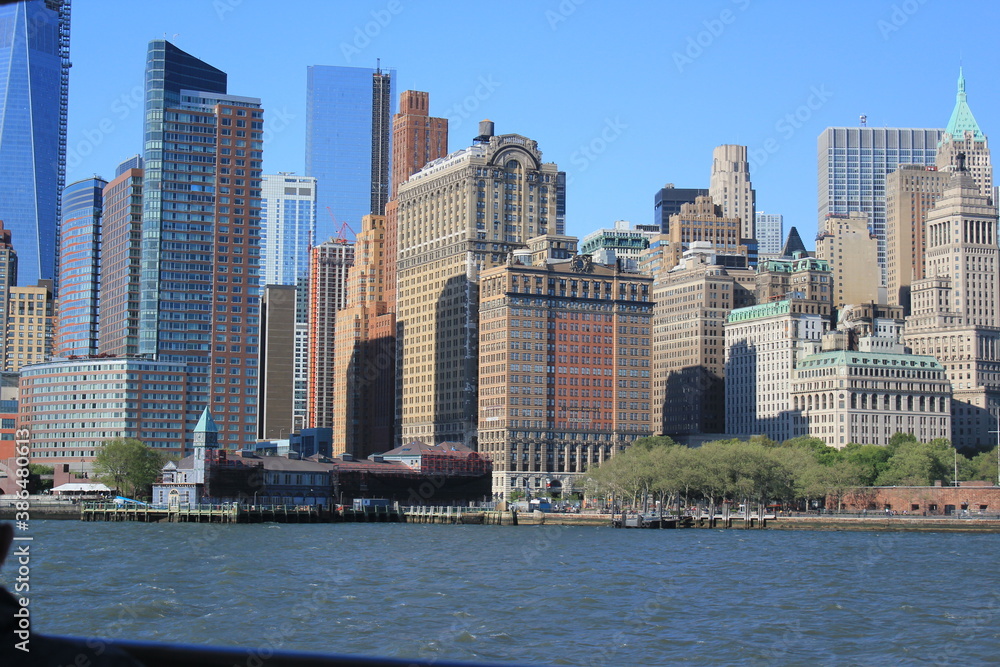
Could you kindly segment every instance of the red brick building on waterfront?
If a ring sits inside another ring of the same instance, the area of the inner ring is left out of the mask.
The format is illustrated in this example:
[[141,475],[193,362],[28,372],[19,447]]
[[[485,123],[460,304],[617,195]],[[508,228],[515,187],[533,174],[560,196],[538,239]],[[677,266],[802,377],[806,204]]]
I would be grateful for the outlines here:
[[[979,516],[1000,514],[1000,486],[984,481],[964,481],[958,487],[944,486],[939,483],[933,486],[864,487],[844,496],[842,508],[847,511],[891,511],[899,515],[938,516],[958,515]],[[838,505],[836,498],[827,497],[827,509],[836,509]]]

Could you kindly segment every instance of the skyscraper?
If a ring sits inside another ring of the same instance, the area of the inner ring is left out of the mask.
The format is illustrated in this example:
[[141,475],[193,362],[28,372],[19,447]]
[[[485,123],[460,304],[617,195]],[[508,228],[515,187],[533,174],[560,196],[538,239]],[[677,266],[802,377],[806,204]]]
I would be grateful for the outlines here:
[[686,203],[694,203],[697,197],[710,195],[709,189],[683,188],[675,188],[673,183],[668,183],[654,195],[654,224],[659,226],[662,234],[669,234],[670,217],[680,212],[682,205]]
[[31,286],[11,286],[7,306],[7,323],[5,372],[18,372],[22,366],[41,363],[50,356],[53,342],[55,308],[53,295],[52,280],[44,279]]
[[853,212],[846,216],[828,216],[817,235],[815,257],[829,264],[832,279],[830,287],[831,305],[833,309],[840,309],[847,305],[869,303],[880,303],[879,295],[880,275],[876,260],[877,242],[869,230],[867,214],[859,212]]
[[934,165],[938,142],[944,130],[931,129],[854,127],[828,127],[820,134],[818,140],[818,228],[822,228],[823,222],[829,214],[844,216],[853,211],[868,213],[870,227],[878,240],[878,260],[884,283],[886,270],[885,229],[885,188],[887,175],[896,170],[900,164]]
[[915,353],[936,357],[944,366],[953,389],[952,412],[952,443],[959,448],[982,448],[994,446],[997,438],[989,433],[1000,413],[1000,307],[998,281],[1000,274],[1000,253],[997,240],[997,209],[990,197],[982,194],[973,176],[963,169],[959,160],[947,186],[926,218],[926,245],[924,278],[913,282],[911,289],[912,315],[906,319],[905,342]]
[[886,178],[886,280],[888,303],[903,306],[905,314],[910,314],[910,293],[912,282],[924,278],[924,256],[926,244],[925,225],[927,215],[949,182],[950,174],[933,166],[903,164]]
[[69,66],[70,0],[33,0],[26,2],[6,3],[0,6],[0,174],[0,218],[11,232],[18,251],[18,284],[33,285],[41,279],[55,279],[58,254],[58,223],[60,219],[60,199],[65,179]]
[[317,178],[317,243],[322,242],[336,234],[338,226],[345,222],[355,230],[360,229],[361,217],[371,213],[382,215],[390,194],[391,154],[391,133],[390,126],[395,108],[395,70],[316,65],[307,68],[306,175]]
[[315,243],[316,217],[316,179],[283,172],[278,174],[263,175],[261,209],[262,226],[261,241],[262,247],[261,288],[265,285],[295,285],[298,279],[308,275],[309,248],[311,243]]
[[982,132],[967,103],[966,84],[964,76],[960,67],[956,103],[937,149],[936,164],[940,170],[949,166],[953,168],[958,164],[959,154],[964,154],[964,165],[984,196],[992,196],[993,183],[991,158],[987,138]]
[[116,171],[116,177],[104,188],[103,199],[101,260],[101,283],[99,313],[99,354],[120,355],[136,355],[139,348],[139,321],[141,272],[143,164],[141,157],[136,156],[121,163]]
[[715,203],[722,207],[724,217],[735,217],[740,219],[742,237],[748,239],[755,238],[756,207],[755,192],[751,184],[746,146],[736,145],[722,145],[714,148],[710,182],[709,193]]
[[309,267],[308,301],[309,305],[308,330],[308,393],[306,426],[310,428],[331,428],[334,423],[334,411],[336,407],[335,358],[337,312],[345,307],[347,299],[347,282],[348,270],[354,265],[355,245],[342,239],[332,239],[312,248]]
[[263,113],[258,99],[226,94],[226,74],[163,40],[153,40],[148,47],[146,81],[142,270],[139,351],[165,361],[182,361],[188,365],[187,416],[192,425],[211,400],[211,410],[219,422],[220,446],[234,449],[255,438],[258,382],[259,296],[259,247]]
[[430,117],[429,112],[429,94],[426,92],[407,90],[400,95],[400,111],[393,116],[392,139],[392,157],[391,198],[395,198],[399,185],[429,162],[448,154],[448,122],[446,118]]
[[63,216],[60,227],[58,319],[54,352],[57,356],[89,356],[98,352],[98,331],[101,255],[103,190],[108,182],[95,176],[71,184],[64,189],[62,200]]
[[770,214],[759,211],[756,214],[756,224],[755,229],[759,256],[763,258],[773,258],[780,255],[784,239],[783,214]]
[[492,122],[484,121],[475,144],[430,163],[398,188],[398,249],[397,312],[399,337],[397,341],[402,407],[401,439],[431,441],[452,440],[475,446],[477,429],[478,272],[504,263],[513,251],[523,249],[530,238],[560,232],[559,211],[565,208],[564,178],[555,163],[543,163],[536,141],[514,134],[494,136]]

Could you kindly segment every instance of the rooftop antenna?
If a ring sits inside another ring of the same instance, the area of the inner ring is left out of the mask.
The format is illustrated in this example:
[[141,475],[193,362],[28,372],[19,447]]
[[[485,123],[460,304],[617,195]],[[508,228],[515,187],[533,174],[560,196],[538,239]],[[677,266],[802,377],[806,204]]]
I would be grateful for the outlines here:
[[381,74],[380,63],[380,58],[377,58],[377,74]]
[[865,114],[861,114],[860,117],[860,126],[862,127],[866,127],[867,121],[867,115]]

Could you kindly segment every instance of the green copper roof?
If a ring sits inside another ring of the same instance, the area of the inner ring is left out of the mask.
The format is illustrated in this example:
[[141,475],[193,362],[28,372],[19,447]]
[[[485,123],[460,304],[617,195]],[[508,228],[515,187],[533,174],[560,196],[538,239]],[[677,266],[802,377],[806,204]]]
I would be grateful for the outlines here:
[[216,433],[218,432],[218,428],[211,415],[207,406],[206,406],[193,432]]
[[964,76],[960,67],[956,104],[946,128],[946,134],[956,137],[964,137],[966,132],[972,132],[974,141],[985,141],[985,137],[977,123],[967,103],[967,98],[965,90],[965,81]]
[[741,322],[760,318],[786,314],[791,312],[791,300],[782,300],[773,302],[735,309],[731,311],[727,319],[727,323]]
[[800,370],[826,366],[868,367],[877,366],[916,367],[931,370],[944,370],[942,366],[935,357],[931,356],[870,351],[866,352],[852,351],[828,351],[807,356],[801,359],[795,367]]

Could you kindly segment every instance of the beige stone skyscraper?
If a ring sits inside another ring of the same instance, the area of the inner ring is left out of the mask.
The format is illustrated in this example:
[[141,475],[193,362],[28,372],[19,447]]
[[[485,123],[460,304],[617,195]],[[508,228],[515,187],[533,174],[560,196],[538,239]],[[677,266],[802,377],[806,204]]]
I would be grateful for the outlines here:
[[852,212],[846,216],[829,215],[825,220],[816,241],[816,257],[829,263],[832,276],[831,304],[834,309],[839,309],[849,304],[878,303],[881,274],[877,261],[878,239],[869,231],[867,214],[862,212]]
[[960,170],[952,174],[949,184],[927,217],[926,234],[925,277],[912,284],[912,315],[906,319],[905,340],[915,354],[933,355],[944,365],[953,388],[952,415],[952,443],[961,448],[984,448],[996,443],[996,436],[989,434],[1000,412],[1000,304],[998,300],[999,254],[997,240],[997,210],[990,197],[982,195],[972,175]]
[[756,206],[755,193],[751,183],[747,155],[747,147],[740,145],[721,145],[714,149],[709,191],[712,201],[721,207],[723,217],[740,219],[742,238],[750,239],[755,237]]
[[654,431],[670,436],[703,433],[723,433],[725,429],[724,399],[725,321],[732,309],[754,305],[755,272],[747,266],[746,256],[720,253],[705,243],[695,241],[674,270],[657,272],[653,277],[653,396],[652,415]]
[[965,78],[960,68],[956,103],[944,133],[938,145],[936,163],[939,169],[954,168],[958,165],[959,155],[963,153],[965,168],[972,177],[983,196],[992,196],[993,186],[992,167],[987,137],[983,134],[968,105],[965,87]]
[[681,212],[670,217],[670,230],[662,247],[662,269],[669,270],[679,263],[684,251],[690,248],[693,243],[708,243],[712,249],[720,253],[748,255],[748,247],[742,243],[744,238],[741,231],[742,222],[739,218],[725,215],[721,206],[714,202],[711,196],[698,196],[694,203],[681,204]]
[[562,233],[564,209],[564,176],[553,163],[544,163],[536,142],[518,134],[493,135],[492,123],[483,122],[475,144],[430,163],[400,186],[397,199],[398,250],[397,307],[397,351],[402,441],[417,439],[429,442],[450,440],[472,445],[477,443],[478,285],[480,271],[505,263],[512,252],[524,248],[529,237]]
[[913,282],[924,277],[925,225],[927,216],[944,189],[949,179],[949,174],[933,166],[913,165],[900,165],[898,170],[888,175],[886,179],[886,248],[887,296],[889,303],[902,306],[906,314],[910,314],[910,290]]

